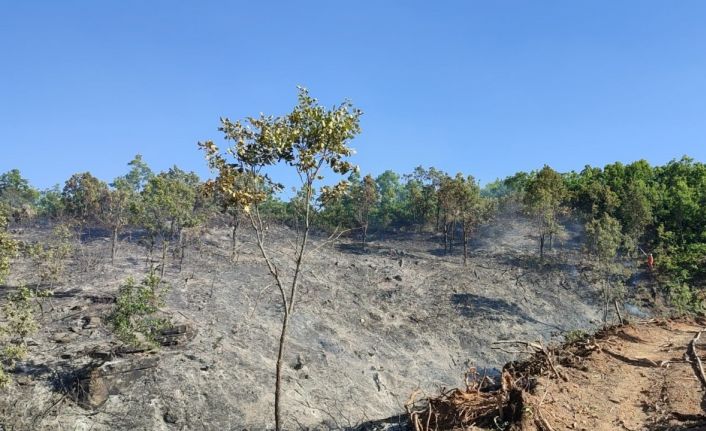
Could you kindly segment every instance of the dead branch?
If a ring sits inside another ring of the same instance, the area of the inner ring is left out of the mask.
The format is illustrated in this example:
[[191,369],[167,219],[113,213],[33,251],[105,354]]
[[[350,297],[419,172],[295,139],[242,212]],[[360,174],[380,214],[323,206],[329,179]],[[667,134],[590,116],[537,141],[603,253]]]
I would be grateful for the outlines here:
[[698,369],[698,376],[703,386],[706,388],[706,375],[704,371],[703,365],[696,348],[696,343],[700,338],[703,331],[699,331],[695,337],[692,340],[689,345],[689,352],[692,356]]

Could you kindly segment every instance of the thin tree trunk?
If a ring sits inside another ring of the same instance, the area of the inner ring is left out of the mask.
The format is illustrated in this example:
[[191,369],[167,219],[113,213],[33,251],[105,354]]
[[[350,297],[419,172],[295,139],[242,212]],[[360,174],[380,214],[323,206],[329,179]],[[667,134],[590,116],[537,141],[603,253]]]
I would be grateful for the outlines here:
[[540,260],[543,260],[543,255],[544,249],[545,237],[543,233],[541,236],[540,234]]
[[366,246],[367,236],[368,224],[366,223],[363,227],[363,231],[362,246],[364,250]]
[[280,404],[281,400],[282,372],[282,368],[287,331],[289,317],[289,313],[285,303],[284,316],[283,316],[281,333],[279,341],[279,345],[276,366],[275,397],[275,425],[277,431],[281,431],[281,408]]
[[463,231],[463,248],[464,258],[463,262],[465,267],[467,263],[468,253],[467,228],[464,222]]
[[179,229],[179,235],[178,237],[180,254],[179,271],[181,272],[185,255],[185,249],[186,247],[183,236],[184,236],[183,231],[183,229]]
[[444,225],[444,251],[446,254],[449,250],[449,242],[448,227],[448,223],[445,222]]
[[237,214],[236,213],[233,217],[232,233],[231,254],[231,261],[235,261],[236,256],[237,236],[237,232],[239,225],[239,218]]
[[160,279],[163,279],[165,274],[166,264],[166,255],[167,251],[168,243],[164,237],[162,240],[162,253],[161,268],[161,272]]
[[116,254],[117,243],[118,233],[118,227],[114,225],[112,233],[111,255],[111,264],[114,264],[114,262]]
[[617,299],[614,299],[614,305],[619,322],[622,325],[624,322],[622,317],[621,314],[619,306],[618,301]]

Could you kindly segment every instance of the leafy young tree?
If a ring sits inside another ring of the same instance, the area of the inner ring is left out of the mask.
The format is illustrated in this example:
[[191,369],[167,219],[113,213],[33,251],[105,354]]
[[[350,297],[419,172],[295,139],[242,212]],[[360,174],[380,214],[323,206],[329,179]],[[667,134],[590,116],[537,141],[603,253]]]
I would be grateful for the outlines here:
[[141,197],[135,208],[140,225],[146,229],[150,237],[150,254],[157,239],[161,241],[162,247],[161,270],[160,277],[163,278],[166,268],[166,257],[169,241],[178,236],[180,255],[182,260],[184,255],[183,240],[184,229],[199,223],[195,208],[199,180],[195,173],[187,173],[176,167],[172,167],[169,171],[160,173],[149,178],[141,193]]
[[124,178],[117,178],[112,184],[112,188],[106,191],[102,197],[101,208],[101,221],[111,230],[111,263],[114,263],[117,249],[119,231],[128,224],[132,217],[132,212],[136,197],[134,190]]
[[406,197],[406,211],[410,218],[410,222],[417,225],[420,232],[424,229],[425,225],[431,221],[436,213],[436,187],[433,181],[433,177],[430,173],[431,169],[427,172],[423,167],[419,166],[410,174],[406,176],[407,182],[405,185]]
[[18,251],[18,242],[14,240],[7,230],[8,225],[6,213],[0,208],[0,283],[4,282],[5,278],[9,273],[11,260],[15,257]]
[[16,222],[31,218],[36,213],[35,208],[39,196],[39,192],[31,186],[27,180],[22,177],[19,170],[14,169],[0,175],[0,204],[9,208]]
[[108,189],[107,184],[93,176],[88,172],[75,174],[67,180],[62,192],[62,198],[63,206],[67,214],[75,218],[79,224],[80,228],[84,228],[86,224],[99,221],[103,196],[107,193]]
[[352,186],[350,194],[354,210],[354,214],[355,220],[358,226],[362,231],[362,244],[365,248],[370,220],[371,215],[378,201],[379,196],[376,182],[371,175],[366,175],[361,182]]
[[401,198],[403,189],[400,183],[400,176],[392,170],[386,170],[375,179],[379,195],[379,211],[377,211],[377,223],[380,227],[385,228],[398,221],[402,209]]
[[463,241],[464,265],[466,265],[468,256],[468,236],[481,222],[486,215],[487,205],[480,194],[480,188],[477,182],[472,176],[464,177],[460,174],[454,179],[457,184],[457,205],[459,209],[462,227]]
[[604,282],[604,324],[607,321],[608,305],[612,299],[619,318],[622,322],[617,301],[618,298],[611,285],[611,280],[617,269],[614,262],[618,250],[623,240],[621,226],[619,221],[607,214],[603,214],[599,219],[593,219],[588,222],[585,227],[586,237],[586,248],[597,260],[599,270],[605,274]]
[[442,225],[444,237],[444,251],[447,252],[451,250],[453,245],[453,238],[449,236],[453,235],[454,227],[460,213],[458,206],[458,182],[454,181],[455,180],[447,175],[441,179],[439,188],[437,195],[438,206],[442,217]]
[[544,251],[547,240],[551,243],[554,236],[560,232],[560,226],[558,219],[567,190],[561,175],[545,164],[544,168],[539,171],[536,176],[528,181],[526,185],[524,200],[525,207],[528,213],[533,216],[535,220],[539,244],[540,259],[544,258]]
[[[277,430],[282,429],[281,408],[282,365],[287,341],[287,330],[290,318],[295,310],[298,288],[306,255],[313,209],[312,203],[317,191],[316,185],[323,177],[323,170],[326,169],[343,176],[355,168],[347,159],[353,152],[348,146],[349,141],[360,132],[359,121],[361,113],[347,101],[330,109],[320,106],[317,100],[311,97],[306,89],[299,88],[298,103],[290,113],[281,117],[262,116],[235,122],[222,118],[220,129],[228,140],[234,142],[234,146],[222,154],[211,140],[199,144],[206,153],[210,167],[218,171],[218,177],[210,184],[240,202],[255,232],[256,241],[262,257],[280,293],[283,315],[276,365],[275,398],[275,425]],[[267,229],[261,217],[260,206],[268,197],[267,191],[278,185],[262,171],[267,167],[282,164],[292,168],[301,180],[305,208],[301,235],[297,235],[296,250],[293,257],[294,268],[290,279],[287,271],[272,258],[266,242]],[[345,189],[344,182],[332,187],[324,187],[320,192],[328,197],[342,193]]]
[[38,202],[38,206],[39,216],[55,220],[61,218],[65,212],[64,203],[62,199],[62,191],[60,185],[57,184],[52,187],[41,192]]
[[135,193],[140,193],[143,189],[149,180],[154,174],[140,154],[138,154],[127,164],[132,169],[122,178]]

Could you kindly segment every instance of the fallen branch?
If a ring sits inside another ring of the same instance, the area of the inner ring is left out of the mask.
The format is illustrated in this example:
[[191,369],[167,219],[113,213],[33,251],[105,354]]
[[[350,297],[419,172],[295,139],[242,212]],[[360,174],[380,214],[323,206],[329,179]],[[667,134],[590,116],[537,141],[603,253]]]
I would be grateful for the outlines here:
[[706,388],[706,375],[704,371],[703,365],[701,360],[696,349],[696,343],[699,339],[703,331],[699,331],[695,337],[692,340],[689,345],[689,352],[692,356],[698,369],[698,376],[703,386]]

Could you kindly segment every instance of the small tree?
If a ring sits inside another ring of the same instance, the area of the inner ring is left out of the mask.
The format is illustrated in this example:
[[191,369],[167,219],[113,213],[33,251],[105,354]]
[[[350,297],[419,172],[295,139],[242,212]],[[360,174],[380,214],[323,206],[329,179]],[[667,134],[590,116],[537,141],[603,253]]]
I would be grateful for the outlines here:
[[15,169],[0,175],[0,204],[9,207],[12,217],[16,223],[30,219],[36,214],[36,204],[39,197],[39,192],[31,186],[27,180],[22,177],[19,170]]
[[75,218],[82,230],[89,223],[99,221],[103,198],[108,191],[107,184],[93,176],[88,172],[75,174],[66,181],[62,194],[62,199],[64,208],[67,214]]
[[586,250],[596,258],[599,270],[603,274],[604,296],[604,323],[607,323],[607,318],[609,305],[612,299],[619,318],[622,324],[622,318],[619,313],[618,296],[612,287],[611,281],[616,272],[615,259],[619,248],[623,240],[620,222],[607,214],[603,214],[602,218],[590,220],[585,226],[586,236]]
[[183,260],[184,252],[183,233],[185,228],[195,225],[198,220],[195,213],[195,206],[199,181],[197,176],[193,173],[187,173],[176,167],[172,167],[169,171],[150,177],[141,193],[141,197],[135,208],[139,222],[147,231],[150,237],[150,253],[151,255],[156,238],[161,241],[162,249],[160,278],[164,278],[166,266],[166,257],[169,241],[178,236],[180,260]]
[[454,229],[460,213],[458,205],[459,185],[452,177],[447,175],[441,179],[439,188],[437,194],[438,205],[440,209],[444,238],[444,252],[452,251],[453,243],[453,237]]
[[112,183],[112,188],[104,193],[101,204],[101,221],[111,230],[111,263],[114,263],[117,249],[118,237],[120,230],[129,223],[133,214],[132,210],[136,197],[135,193],[127,181],[123,178],[118,178]]
[[462,227],[464,262],[466,266],[468,255],[468,236],[481,222],[485,214],[486,207],[483,200],[480,195],[480,187],[472,176],[464,177],[459,173],[455,179],[457,191],[457,206],[459,210]]
[[[275,425],[277,430],[282,430],[281,407],[282,367],[287,341],[287,330],[290,319],[295,310],[298,288],[306,255],[312,216],[312,205],[317,191],[316,184],[323,179],[324,169],[330,169],[334,174],[345,175],[354,169],[353,165],[347,160],[353,151],[348,146],[349,141],[360,132],[359,119],[361,112],[347,102],[329,109],[320,106],[317,100],[311,97],[306,89],[299,88],[298,105],[288,115],[281,117],[261,116],[257,118],[250,117],[242,121],[233,122],[222,118],[220,129],[228,140],[234,142],[234,146],[222,154],[212,141],[198,143],[205,153],[210,167],[218,172],[218,177],[210,184],[241,203],[256,235],[256,241],[262,257],[280,293],[283,314],[276,365],[275,394]],[[260,213],[260,205],[266,200],[269,190],[278,187],[263,170],[269,166],[284,164],[292,168],[301,180],[301,190],[304,197],[303,232],[297,236],[296,250],[293,257],[294,269],[290,279],[286,276],[287,272],[272,258],[266,244],[267,231]],[[345,182],[333,187],[324,187],[320,192],[332,197],[345,191]]]
[[524,199],[525,207],[527,211],[535,220],[539,244],[540,259],[543,259],[546,242],[548,240],[551,249],[553,238],[560,232],[561,228],[558,219],[567,190],[561,175],[549,167],[545,165],[543,169],[539,171],[535,177],[527,182]]
[[366,244],[367,236],[371,215],[378,201],[379,196],[375,179],[370,175],[366,175],[361,182],[352,186],[350,195],[354,216],[356,223],[362,232],[362,244],[364,248]]
[[17,255],[18,249],[18,242],[12,238],[7,229],[8,225],[7,216],[4,211],[0,207],[0,283],[3,283],[9,273],[11,260]]

